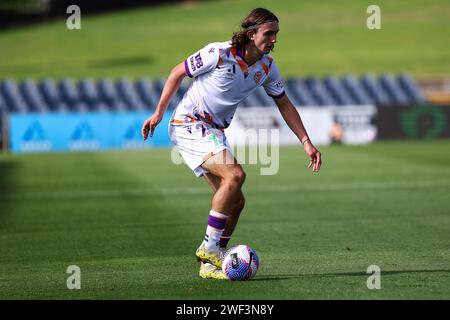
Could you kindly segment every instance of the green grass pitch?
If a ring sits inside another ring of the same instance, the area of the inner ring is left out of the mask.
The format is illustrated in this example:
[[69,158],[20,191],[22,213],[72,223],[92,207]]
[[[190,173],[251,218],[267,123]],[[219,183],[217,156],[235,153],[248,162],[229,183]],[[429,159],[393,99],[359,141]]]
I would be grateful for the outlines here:
[[[274,55],[283,77],[294,76],[317,76],[371,73],[377,74],[407,72],[418,78],[446,77],[450,72],[450,46],[446,45],[450,26],[450,6],[448,0],[412,0],[404,1],[380,0],[376,1],[360,0],[319,1],[311,0],[228,0],[195,2],[189,1],[182,5],[169,5],[88,16],[81,10],[81,30],[67,31],[65,18],[47,23],[11,30],[0,30],[0,79],[8,78],[20,80],[30,77],[34,79],[70,77],[78,79],[85,77],[166,77],[172,67],[209,42],[230,40],[232,32],[238,31],[240,22],[251,9],[262,6],[273,10],[280,19],[280,31]],[[381,10],[381,30],[370,30],[366,28],[367,9],[370,4],[377,4]]]
[[[318,175],[306,169],[307,159],[300,147],[283,147],[280,151],[280,171],[274,176],[260,176],[258,166],[246,165],[247,179],[244,190],[247,202],[231,244],[244,243],[255,248],[262,262],[255,279],[249,282],[207,281],[199,278],[194,253],[204,234],[210,203],[211,192],[204,181],[196,178],[184,165],[173,165],[168,149],[87,153],[0,155],[0,299],[450,299],[450,293],[450,141],[402,142],[376,143],[366,146],[338,146],[322,147],[324,166]],[[81,270],[81,290],[69,290],[66,286],[68,265],[78,265]],[[381,290],[367,289],[367,267],[373,263],[381,268]]]

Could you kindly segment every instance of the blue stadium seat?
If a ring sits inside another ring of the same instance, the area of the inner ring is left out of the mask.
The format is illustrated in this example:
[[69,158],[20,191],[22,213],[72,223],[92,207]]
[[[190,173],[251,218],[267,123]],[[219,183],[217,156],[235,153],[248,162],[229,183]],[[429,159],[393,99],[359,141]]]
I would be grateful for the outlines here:
[[82,101],[81,97],[76,87],[72,81],[68,79],[64,79],[59,82],[58,87],[59,90],[62,98],[65,103],[69,106],[71,111],[76,112],[80,112],[85,111],[77,108],[82,105],[81,103]]
[[[299,95],[296,91],[293,85],[287,85],[289,84],[287,83],[292,84],[293,80],[292,78],[291,78],[284,82],[284,90],[287,95],[292,103],[296,106],[298,106],[302,105],[302,102],[300,98],[299,99]],[[269,98],[273,99],[269,96]]]
[[102,100],[111,105],[115,103],[118,99],[113,83],[108,79],[102,79],[97,82],[97,86],[99,94]]
[[364,75],[360,78],[360,82],[366,93],[374,102],[377,105],[387,105],[390,103],[390,99],[375,78],[371,75],[365,74],[367,75]]
[[426,98],[417,86],[414,80],[410,75],[404,73],[398,76],[398,82],[400,86],[407,96],[411,104],[421,104],[426,103]]
[[[166,80],[161,78],[154,80],[154,86],[158,95],[158,101],[162,92]],[[178,104],[181,99],[179,95],[175,95],[171,101],[168,107],[168,109],[172,109],[176,108]]]
[[127,107],[129,111],[144,111],[145,107],[141,100],[140,100],[136,91],[130,80],[125,78],[121,78],[116,82],[116,86],[118,93],[118,95]]
[[275,102],[274,102],[273,98],[268,95],[267,94],[263,87],[258,87],[254,92],[255,96],[257,97],[261,104],[261,106],[265,106],[269,107],[276,106]]
[[6,112],[8,108],[7,107],[6,103],[0,90],[0,113],[5,112]]
[[69,111],[69,107],[67,105],[63,100],[56,85],[52,79],[46,79],[38,84],[38,88],[42,96],[48,107],[49,111],[58,112],[65,112]]
[[83,101],[79,100],[75,102],[74,103],[72,109],[73,112],[88,112],[92,111],[91,108]]
[[102,79],[97,82],[97,87],[101,100],[106,103],[110,111],[118,111],[120,112],[127,111],[127,106],[120,99],[117,92],[115,87],[112,81],[108,79]]
[[[75,85],[70,79],[64,79],[56,84],[52,79],[46,79],[38,83],[31,80],[26,80],[18,84],[10,80],[0,81],[0,111],[13,112],[26,112],[109,111],[146,111],[155,108],[159,100],[164,84],[164,79],[157,79],[153,81],[146,78],[138,79],[135,83],[123,78],[114,83],[110,80],[102,79],[97,82],[90,79],[83,79]],[[285,90],[294,105],[301,106],[375,104],[380,105],[406,105],[426,103],[426,99],[411,76],[407,74],[402,74],[395,76],[385,74],[377,78],[370,75],[364,75],[358,79],[350,75],[341,78],[329,77],[322,79],[311,77],[304,80],[297,78],[288,78],[285,82]],[[266,94],[263,87],[259,87],[241,103],[242,107],[263,106],[275,106],[273,99]],[[180,101],[191,84],[191,79],[184,79],[176,95],[172,100],[168,108],[173,109]]]
[[90,110],[96,112],[108,112],[110,111],[110,107],[105,102],[101,101],[95,101],[97,102],[88,105]]
[[142,78],[135,82],[135,84],[137,93],[139,94],[140,98],[143,102],[147,110],[151,109],[155,109],[159,101],[159,97],[153,85],[149,79],[147,78]]
[[177,93],[177,96],[178,94],[180,100],[181,100],[186,92],[190,86],[192,82],[193,81],[188,78],[184,78],[180,85],[179,89]]
[[384,74],[383,75],[379,77],[379,82],[382,88],[384,89],[388,96],[391,100],[392,104],[399,105],[408,105],[409,103],[408,98],[401,88],[400,85],[392,75]]
[[319,104],[311,94],[305,84],[303,80],[296,78],[287,78],[285,89],[289,97],[296,106],[318,106]]
[[153,79],[153,87],[155,88],[156,94],[160,97],[162,93],[164,82],[163,80],[159,79]]
[[331,106],[339,104],[330,96],[330,95],[323,84],[319,79],[312,77],[308,77],[305,81],[306,86],[311,94],[319,104],[321,106]]
[[28,79],[24,81],[19,85],[19,89],[27,105],[30,112],[46,112],[49,110],[47,105],[41,96],[34,82]]
[[374,104],[374,102],[366,92],[361,84],[354,76],[348,75],[346,76],[345,76],[341,79],[343,86],[347,91],[350,96],[351,96],[353,101],[358,105],[367,105]]
[[10,112],[24,113],[28,111],[26,103],[23,99],[17,87],[16,83],[10,80],[4,80],[0,85],[0,91],[3,96],[5,103],[6,101],[7,111]]
[[98,111],[98,107],[102,101],[96,87],[95,83],[90,79],[82,79],[78,84],[78,89],[80,94],[81,100],[87,104],[91,110],[96,111]]
[[337,78],[333,77],[326,77],[323,81],[326,89],[327,89],[329,93],[338,104],[339,105],[353,105],[357,104],[355,100],[353,100],[351,96],[346,90],[343,85]]

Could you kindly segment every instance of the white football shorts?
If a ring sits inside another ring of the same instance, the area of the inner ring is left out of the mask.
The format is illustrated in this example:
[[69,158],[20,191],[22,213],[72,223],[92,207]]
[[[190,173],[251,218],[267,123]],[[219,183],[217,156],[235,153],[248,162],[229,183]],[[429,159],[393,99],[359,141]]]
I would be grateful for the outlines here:
[[197,177],[201,177],[205,173],[209,172],[201,166],[208,158],[226,149],[233,153],[222,130],[216,129],[202,122],[198,122],[194,124],[178,125],[169,124],[169,135],[171,140],[177,148],[182,157],[188,166],[194,173]]

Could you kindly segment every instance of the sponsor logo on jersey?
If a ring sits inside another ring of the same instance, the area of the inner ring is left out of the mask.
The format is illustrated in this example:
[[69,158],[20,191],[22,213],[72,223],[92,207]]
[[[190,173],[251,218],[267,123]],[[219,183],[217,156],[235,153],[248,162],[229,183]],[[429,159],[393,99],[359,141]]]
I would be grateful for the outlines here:
[[199,52],[195,57],[196,65],[197,68],[201,68],[203,66],[203,62],[200,54]]
[[203,65],[203,63],[200,52],[197,55],[193,56],[191,56],[189,60],[190,60],[190,64],[192,72],[193,72],[198,69],[202,67]]
[[279,81],[275,84],[276,87],[281,89],[282,87],[283,89],[283,83],[281,80]]
[[190,63],[192,72],[193,72],[197,69],[196,68],[194,61],[194,56],[191,56],[190,59]]

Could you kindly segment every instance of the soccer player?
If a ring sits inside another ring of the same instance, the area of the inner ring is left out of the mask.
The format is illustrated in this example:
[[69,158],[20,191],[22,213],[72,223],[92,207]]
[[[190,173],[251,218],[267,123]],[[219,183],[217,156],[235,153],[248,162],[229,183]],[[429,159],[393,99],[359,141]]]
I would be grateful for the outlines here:
[[214,192],[204,240],[196,252],[197,260],[201,261],[199,274],[202,278],[227,279],[221,269],[223,253],[234,230],[245,203],[245,199],[241,189],[245,179],[245,173],[232,154],[224,132],[231,122],[238,104],[260,86],[263,86],[267,94],[273,98],[286,123],[298,138],[310,160],[308,167],[314,172],[318,172],[321,166],[321,154],[312,143],[305,129],[300,116],[283,89],[283,83],[275,61],[269,53],[274,49],[279,29],[279,19],[267,9],[258,8],[251,11],[241,24],[242,30],[234,33],[231,41],[210,43],[173,68],[166,82],[154,114],[145,121],[142,128],[143,140],[153,136],[154,129],[160,123],[171,99],[177,91],[183,78],[187,76],[195,79],[173,113],[169,127],[170,136],[184,160],[197,177],[204,177]]

